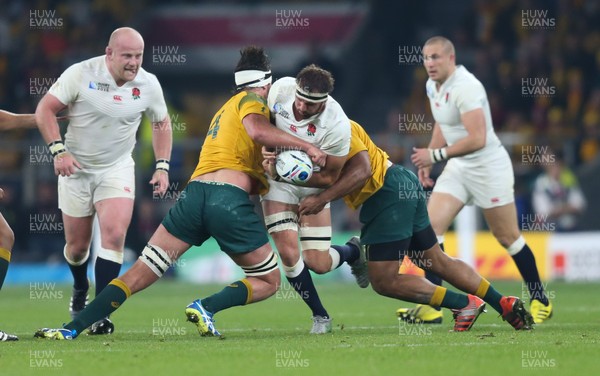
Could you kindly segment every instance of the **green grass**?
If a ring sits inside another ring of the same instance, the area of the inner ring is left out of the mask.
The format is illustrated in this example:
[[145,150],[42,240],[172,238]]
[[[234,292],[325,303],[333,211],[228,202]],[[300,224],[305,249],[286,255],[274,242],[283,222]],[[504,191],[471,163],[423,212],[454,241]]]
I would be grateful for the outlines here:
[[[192,299],[218,291],[220,286],[196,286],[166,281],[161,281],[127,301],[112,317],[116,327],[114,335],[93,337],[82,335],[74,341],[49,341],[31,338],[38,327],[57,327],[68,319],[67,309],[70,287],[46,285],[43,295],[27,286],[5,286],[0,296],[0,329],[20,335],[20,342],[0,343],[0,374],[5,375],[102,375],[256,375],[393,375],[408,374],[467,375],[558,374],[565,375],[588,374],[597,369],[600,350],[600,309],[597,284],[551,283],[548,290],[554,297],[555,315],[550,321],[529,332],[516,332],[491,309],[481,317],[469,333],[452,333],[451,314],[446,310],[443,324],[400,328],[394,309],[405,304],[379,296],[369,289],[360,290],[352,284],[319,283],[321,296],[334,320],[334,333],[317,337],[308,334],[311,324],[309,310],[288,290],[259,304],[222,311],[216,317],[216,326],[224,335],[224,339],[200,337],[190,323],[185,322],[184,308]],[[520,295],[520,283],[497,283],[499,291]]]

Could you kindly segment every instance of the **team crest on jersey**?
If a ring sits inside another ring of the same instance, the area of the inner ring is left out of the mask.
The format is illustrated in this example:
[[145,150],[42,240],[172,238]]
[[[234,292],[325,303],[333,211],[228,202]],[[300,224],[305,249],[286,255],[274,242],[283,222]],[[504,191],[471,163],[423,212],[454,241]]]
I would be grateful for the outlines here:
[[88,88],[101,91],[108,92],[109,90],[110,85],[106,83],[97,82],[89,81],[89,83]]
[[307,135],[310,136],[314,136],[317,130],[316,126],[312,123],[309,123],[307,129]]
[[273,108],[273,112],[276,114],[278,114],[287,119],[289,119],[290,116],[288,112],[284,109],[282,104],[278,102],[274,104]]
[[136,87],[132,89],[132,98],[135,100],[140,99],[140,95],[141,93],[139,88]]
[[297,133],[297,128],[296,126],[292,124],[291,126],[290,124],[290,130],[294,132],[295,133]]

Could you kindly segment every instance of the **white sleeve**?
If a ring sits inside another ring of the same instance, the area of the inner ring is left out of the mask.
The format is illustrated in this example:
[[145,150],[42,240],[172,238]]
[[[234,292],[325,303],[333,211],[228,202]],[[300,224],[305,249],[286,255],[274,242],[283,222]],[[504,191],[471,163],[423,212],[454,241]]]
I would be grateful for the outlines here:
[[163,93],[162,88],[156,76],[152,75],[152,95],[154,99],[151,101],[151,105],[144,111],[145,115],[149,118],[152,123],[160,122],[164,120],[168,115],[168,110],[165,101]]
[[472,82],[467,81],[458,86],[454,93],[457,107],[461,114],[483,107],[487,100],[486,92],[482,84],[478,81]]
[[81,81],[82,71],[82,67],[81,63],[77,63],[66,69],[48,91],[51,94],[59,100],[62,104],[67,105],[73,102],[78,98]]

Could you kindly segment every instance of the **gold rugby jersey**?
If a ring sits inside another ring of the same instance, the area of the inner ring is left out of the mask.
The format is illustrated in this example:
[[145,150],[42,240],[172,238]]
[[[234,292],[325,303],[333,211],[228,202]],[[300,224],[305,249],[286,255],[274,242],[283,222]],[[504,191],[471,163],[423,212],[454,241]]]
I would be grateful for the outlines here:
[[241,119],[250,114],[257,114],[265,116],[268,121],[270,114],[265,99],[253,93],[242,91],[234,96],[219,109],[213,118],[201,151],[198,163],[191,179],[203,174],[223,169],[229,169],[244,172],[255,180],[256,187],[252,190],[262,194],[267,193],[268,185],[262,165],[261,145],[253,141],[247,133]]
[[351,139],[350,150],[347,158],[348,160],[361,151],[367,151],[370,159],[372,174],[363,187],[345,196],[344,201],[351,208],[356,209],[379,189],[383,186],[386,172],[390,164],[388,161],[389,156],[386,152],[376,146],[362,127],[354,121],[350,120],[351,128]]

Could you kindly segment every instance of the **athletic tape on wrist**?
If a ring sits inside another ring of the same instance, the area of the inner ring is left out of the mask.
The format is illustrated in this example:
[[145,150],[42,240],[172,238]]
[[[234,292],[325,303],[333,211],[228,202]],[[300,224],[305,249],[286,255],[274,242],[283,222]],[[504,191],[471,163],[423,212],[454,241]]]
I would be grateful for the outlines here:
[[48,145],[49,150],[52,156],[55,157],[65,152],[66,152],[66,148],[61,140],[57,140],[50,143]]
[[156,162],[156,170],[162,170],[168,172],[169,170],[170,164],[169,160],[165,159],[158,159]]
[[437,149],[428,149],[430,154],[430,157],[432,164],[443,161],[448,159],[447,152],[447,148],[439,148]]

